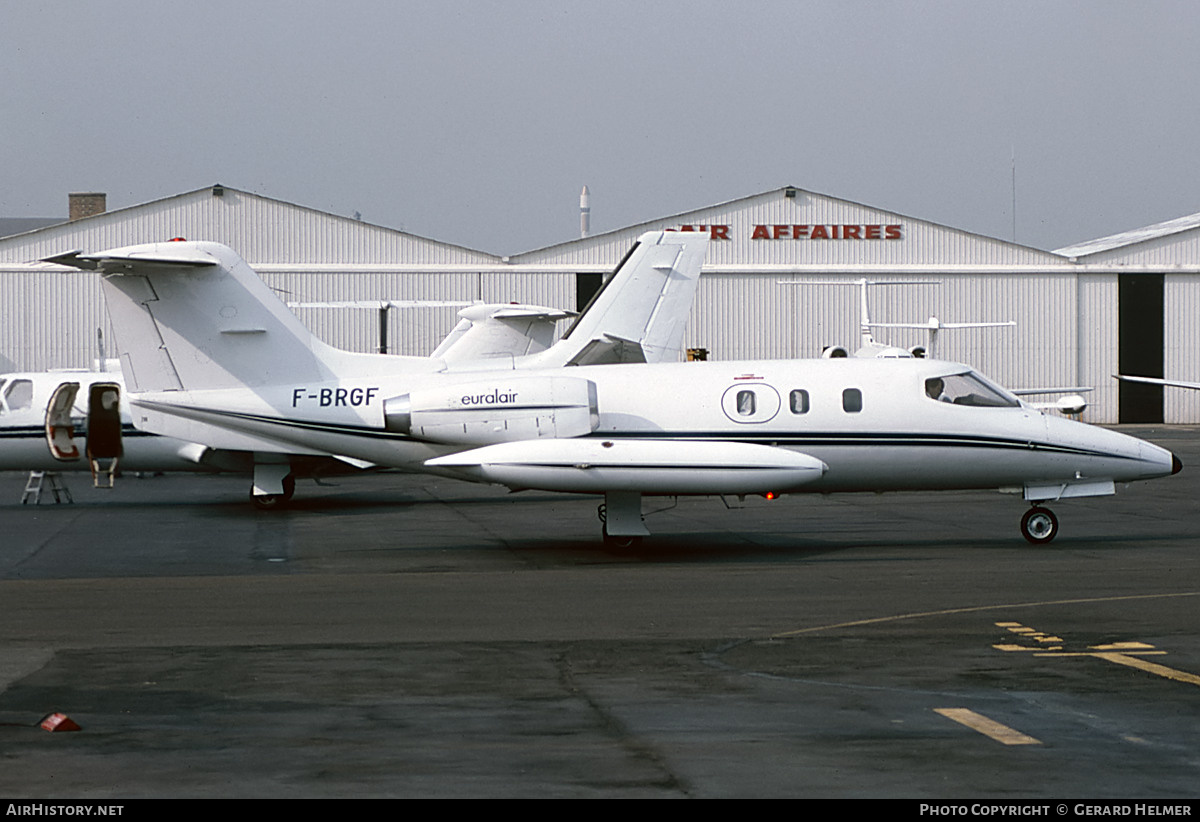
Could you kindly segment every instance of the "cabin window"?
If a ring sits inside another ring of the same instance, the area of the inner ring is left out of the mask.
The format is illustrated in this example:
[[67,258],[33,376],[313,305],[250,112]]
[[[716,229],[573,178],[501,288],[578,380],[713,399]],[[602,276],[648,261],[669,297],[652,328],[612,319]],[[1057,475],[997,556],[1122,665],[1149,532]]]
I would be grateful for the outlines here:
[[1003,389],[991,384],[973,372],[967,372],[941,377],[931,377],[925,381],[924,390],[927,397],[941,402],[970,407],[1017,407],[1021,404],[1016,398]]
[[14,411],[26,409],[32,407],[33,389],[33,384],[31,380],[17,379],[9,383],[4,393],[5,405],[9,411]]
[[738,392],[737,397],[737,414],[744,417],[754,416],[756,409],[756,398],[754,392],[749,390],[743,390]]
[[741,424],[755,424],[767,422],[778,414],[782,406],[782,399],[778,391],[766,383],[738,383],[727,388],[721,397],[721,410],[731,421]]
[[790,412],[797,415],[809,413],[809,393],[805,390],[799,389],[795,389],[790,392],[789,398]]
[[857,413],[862,411],[862,395],[860,390],[856,388],[848,388],[843,391],[842,398],[843,410],[848,413]]

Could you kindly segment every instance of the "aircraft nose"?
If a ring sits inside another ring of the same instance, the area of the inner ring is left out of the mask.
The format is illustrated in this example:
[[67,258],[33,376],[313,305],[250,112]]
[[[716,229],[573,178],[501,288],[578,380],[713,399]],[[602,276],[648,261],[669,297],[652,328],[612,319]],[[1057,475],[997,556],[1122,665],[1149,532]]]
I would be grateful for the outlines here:
[[1171,470],[1172,475],[1179,473],[1183,469],[1183,464],[1179,457],[1172,452],[1172,472]]

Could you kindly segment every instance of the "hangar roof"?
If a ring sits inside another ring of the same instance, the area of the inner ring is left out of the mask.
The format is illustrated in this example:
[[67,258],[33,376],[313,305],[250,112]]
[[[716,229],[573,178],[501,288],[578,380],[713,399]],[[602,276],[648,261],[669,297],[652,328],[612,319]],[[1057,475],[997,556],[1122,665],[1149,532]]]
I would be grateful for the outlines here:
[[1054,252],[1067,257],[1078,258],[1124,248],[1132,245],[1170,237],[1200,227],[1200,212],[1155,224],[1099,238],[1059,249]]
[[31,231],[67,221],[62,217],[14,217],[6,218],[0,217],[0,238],[6,237]]
[[906,266],[947,270],[955,266],[1059,268],[1070,264],[1059,255],[787,185],[758,194],[511,256],[509,262],[523,266],[577,270],[615,264],[640,233],[665,229],[709,232],[711,237],[705,270],[740,271],[778,271],[817,267],[830,272],[878,268],[901,270]]
[[393,264],[397,261],[427,266],[499,263],[497,256],[216,184],[197,190],[46,227],[0,239],[0,263],[22,264],[74,249],[98,249],[169,240],[174,237],[221,242],[233,248],[250,263],[302,264],[323,263],[360,269],[375,264]]

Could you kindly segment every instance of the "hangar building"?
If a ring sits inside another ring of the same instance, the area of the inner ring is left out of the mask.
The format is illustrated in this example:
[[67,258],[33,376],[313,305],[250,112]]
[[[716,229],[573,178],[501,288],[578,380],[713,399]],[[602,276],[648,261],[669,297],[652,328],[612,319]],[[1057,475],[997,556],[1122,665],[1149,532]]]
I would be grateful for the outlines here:
[[[1117,386],[1115,372],[1200,380],[1200,350],[1192,324],[1200,296],[1200,214],[1050,253],[790,186],[505,258],[217,185],[175,196],[0,238],[0,354],[29,370],[88,365],[96,356],[96,328],[112,339],[94,276],[37,262],[41,258],[75,249],[96,250],[178,237],[215,240],[233,247],[289,302],[345,300],[516,301],[566,308],[580,308],[643,231],[659,229],[706,232],[712,239],[685,343],[719,360],[813,357],[831,344],[858,347],[859,295],[857,289],[779,281],[805,279],[930,280],[937,284],[872,287],[872,320],[883,323],[920,322],[934,316],[945,322],[1014,320],[1016,328],[965,329],[940,334],[937,356],[969,363],[1010,388],[1093,386],[1085,421],[1200,423],[1200,397],[1183,390]],[[384,330],[392,353],[426,355],[455,323],[455,309],[442,307],[389,312]],[[381,344],[377,316],[347,309],[295,309],[318,336],[339,347],[372,352]],[[924,331],[880,328],[875,337],[904,348],[928,344]]]

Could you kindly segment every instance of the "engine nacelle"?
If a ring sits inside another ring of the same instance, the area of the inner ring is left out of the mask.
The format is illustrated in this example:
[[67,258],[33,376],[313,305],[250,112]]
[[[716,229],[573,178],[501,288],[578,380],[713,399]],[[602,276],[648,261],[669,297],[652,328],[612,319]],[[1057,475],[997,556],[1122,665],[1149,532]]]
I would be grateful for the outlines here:
[[598,427],[599,417],[595,384],[588,380],[574,377],[542,377],[498,376],[491,379],[418,390],[386,400],[384,404],[385,428],[390,431],[445,443],[486,444],[545,438],[571,438],[589,434]]
[[848,358],[850,355],[848,350],[841,346],[826,346],[822,352],[821,357],[824,358]]
[[1063,414],[1072,415],[1082,414],[1088,404],[1086,399],[1082,396],[1078,394],[1071,394],[1060,397],[1055,403],[1055,408]]

